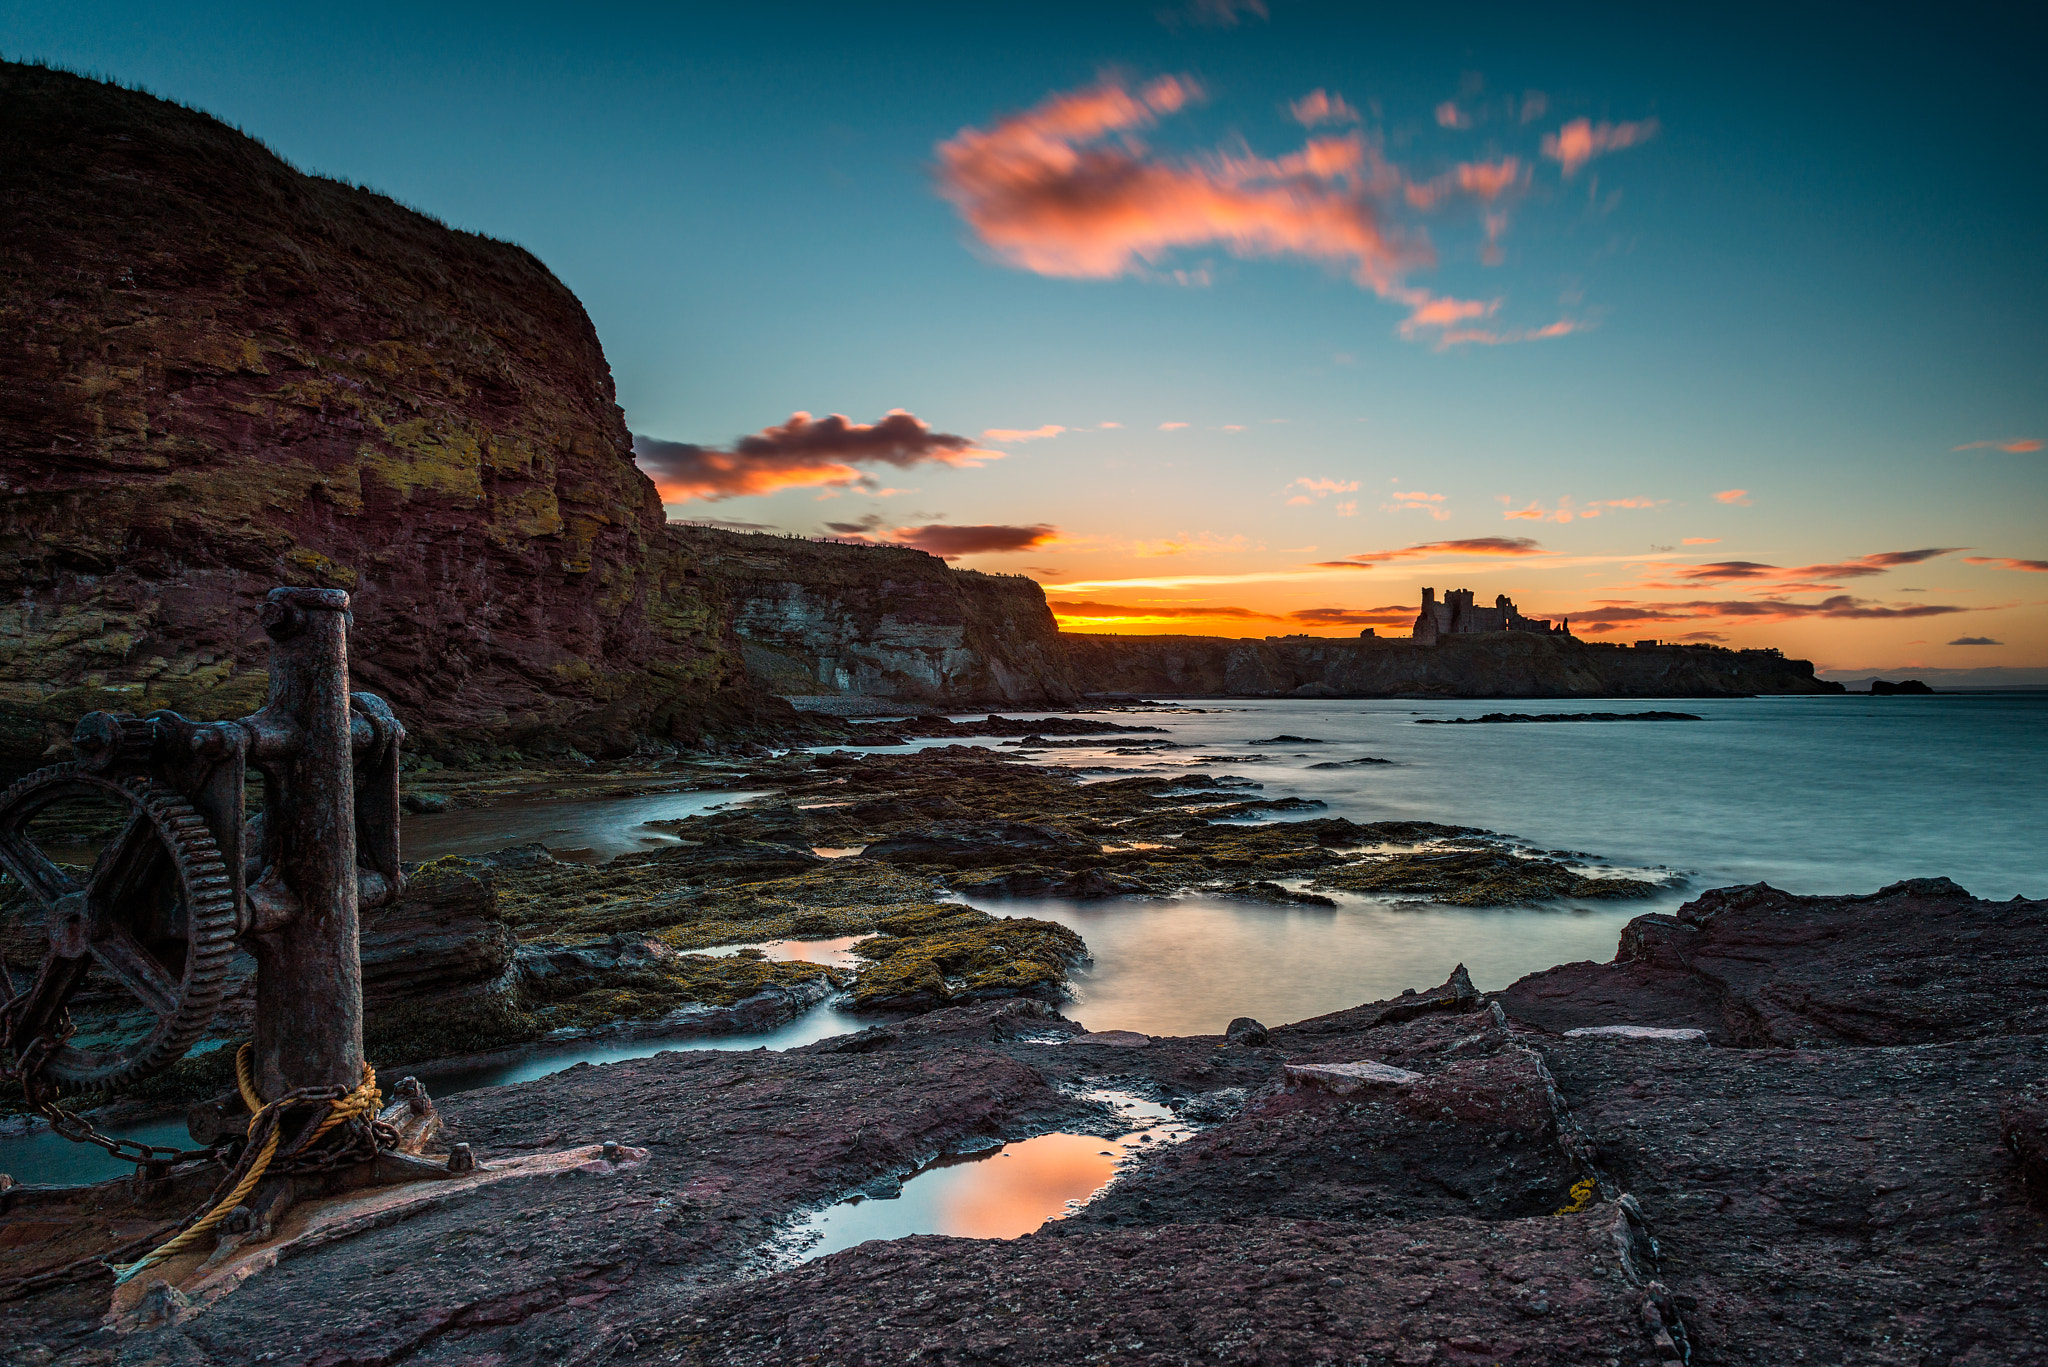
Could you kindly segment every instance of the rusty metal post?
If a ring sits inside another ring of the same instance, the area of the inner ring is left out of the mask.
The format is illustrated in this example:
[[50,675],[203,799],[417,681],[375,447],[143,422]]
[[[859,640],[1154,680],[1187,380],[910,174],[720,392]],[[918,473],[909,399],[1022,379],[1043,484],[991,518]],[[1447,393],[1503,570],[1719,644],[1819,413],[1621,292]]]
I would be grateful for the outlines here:
[[272,642],[266,705],[245,723],[252,736],[251,757],[265,777],[260,876],[249,889],[252,923],[246,940],[258,963],[254,1058],[258,1092],[269,1098],[296,1088],[335,1085],[353,1088],[361,1081],[363,1067],[359,903],[347,642],[349,596],[340,590],[281,588],[269,593],[260,619]]

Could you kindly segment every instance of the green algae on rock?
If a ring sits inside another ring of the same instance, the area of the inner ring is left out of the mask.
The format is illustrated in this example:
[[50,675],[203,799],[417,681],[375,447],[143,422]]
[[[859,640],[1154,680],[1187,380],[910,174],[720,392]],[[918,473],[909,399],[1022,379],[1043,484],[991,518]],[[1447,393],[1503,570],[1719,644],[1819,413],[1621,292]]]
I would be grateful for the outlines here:
[[1494,847],[1427,850],[1405,853],[1322,871],[1313,886],[1355,892],[1422,894],[1435,901],[1464,906],[1513,905],[1560,898],[1619,899],[1651,896],[1658,886],[1647,881],[1617,877],[1588,878],[1553,860],[1519,856]]
[[998,918],[967,906],[934,903],[902,910],[878,923],[879,935],[854,945],[854,952],[870,963],[853,982],[852,1003],[859,1010],[924,1010],[999,997],[1026,995],[1053,1002],[1067,996],[1067,965],[1086,958],[1086,946],[1078,934],[1056,923],[1030,918]]

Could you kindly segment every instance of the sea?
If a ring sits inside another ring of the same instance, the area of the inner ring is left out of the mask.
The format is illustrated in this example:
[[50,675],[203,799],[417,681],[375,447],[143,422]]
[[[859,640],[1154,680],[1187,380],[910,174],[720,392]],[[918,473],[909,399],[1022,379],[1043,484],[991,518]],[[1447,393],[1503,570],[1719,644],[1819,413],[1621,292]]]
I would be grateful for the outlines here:
[[[1990,692],[1878,697],[1863,695],[1616,701],[1217,700],[1085,714],[1166,731],[1041,752],[1029,761],[1080,768],[1091,782],[1132,775],[1237,777],[1261,784],[1256,796],[1323,802],[1303,815],[1472,826],[1660,886],[1652,898],[1468,910],[1400,897],[1335,894],[1337,908],[1279,906],[1198,893],[1169,899],[973,899],[987,911],[1057,920],[1081,933],[1091,952],[1064,1012],[1091,1028],[1174,1034],[1219,1032],[1239,1015],[1275,1025],[1441,983],[1461,963],[1483,991],[1562,962],[1611,959],[1621,926],[1644,911],[1671,911],[1707,888],[1762,882],[1799,894],[1865,894],[1902,879],[1945,875],[1981,898],[2048,897],[2048,693]],[[752,798],[754,793],[694,794],[520,806],[407,819],[409,855],[479,852],[536,836],[563,853],[591,859],[674,839],[649,824]],[[606,1062],[676,1048],[788,1048],[868,1024],[828,1003],[795,1022],[756,1035],[585,1043],[426,1079],[437,1095],[528,1080],[583,1061]],[[26,1181],[74,1181],[109,1175],[103,1158],[44,1133],[0,1138],[0,1169]],[[1444,724],[1493,712],[1554,715],[1681,711],[1699,720]],[[125,1129],[154,1143],[178,1143],[182,1124],[163,1120]],[[776,958],[843,953],[844,945],[768,945]]]

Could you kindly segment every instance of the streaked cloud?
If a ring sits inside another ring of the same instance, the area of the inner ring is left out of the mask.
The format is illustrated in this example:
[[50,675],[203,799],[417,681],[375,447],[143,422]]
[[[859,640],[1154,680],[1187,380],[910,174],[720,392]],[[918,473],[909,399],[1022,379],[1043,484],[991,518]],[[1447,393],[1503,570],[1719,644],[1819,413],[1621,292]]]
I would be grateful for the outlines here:
[[1299,489],[1287,499],[1287,504],[1295,506],[1306,506],[1331,495],[1357,492],[1361,486],[1358,481],[1345,481],[1323,478],[1299,477],[1283,487],[1282,492]]
[[635,462],[655,481],[664,502],[714,501],[807,486],[874,487],[875,481],[857,466],[875,463],[900,468],[931,464],[971,468],[1002,457],[1002,453],[976,447],[968,437],[935,431],[906,410],[896,409],[874,424],[858,424],[837,413],[818,420],[801,410],[780,426],[771,426],[722,448],[634,435]]
[[1290,116],[1306,127],[1313,128],[1324,124],[1361,122],[1361,114],[1340,96],[1332,96],[1320,88],[1288,105]]
[[1031,526],[934,524],[881,530],[881,519],[872,515],[855,522],[826,523],[827,528],[841,537],[866,544],[913,548],[950,560],[972,555],[1021,552],[1058,543],[1058,529],[1045,523]]
[[1751,506],[1752,500],[1748,497],[1748,490],[1737,488],[1716,492],[1713,496],[1716,501],[1725,504],[1741,506]]
[[1048,599],[1048,605],[1060,620],[1084,620],[1098,622],[1117,622],[1189,619],[1286,621],[1279,615],[1233,606],[1187,605],[1121,605],[1082,600]]
[[1637,603],[1611,599],[1599,608],[1567,614],[1574,630],[1593,634],[1656,623],[1710,619],[1764,623],[1815,618],[1845,620],[1912,619],[1956,614],[1973,610],[1961,605],[1914,604],[1890,605],[1846,595],[1836,595],[1811,604],[1776,598],[1756,600],[1695,600],[1672,603]]
[[1540,149],[1544,156],[1560,162],[1564,177],[1569,179],[1588,162],[1596,157],[1637,145],[1656,135],[1661,126],[1655,118],[1634,122],[1594,124],[1585,117],[1567,123],[1554,133],[1543,135]]
[[1547,554],[1534,539],[1519,537],[1478,537],[1420,543],[1401,549],[1357,553],[1336,561],[1318,562],[1318,568],[1369,568],[1394,561],[1447,556],[1496,556],[1515,557]]
[[1687,537],[1682,539],[1682,545],[1706,545],[1717,544],[1723,539],[1719,538]]
[[1158,424],[1158,431],[1175,431],[1184,429],[1190,426],[1189,422],[1181,421],[1169,421]]
[[1060,425],[1049,424],[1033,429],[985,429],[981,435],[983,440],[1004,444],[1028,442],[1056,437],[1070,429]]
[[2044,445],[2043,440],[2038,438],[2009,438],[2001,440],[1976,441],[1953,447],[1956,452],[1979,449],[1996,449],[2011,453],[2029,453],[2041,451]]
[[2011,570],[2038,572],[2048,572],[2048,560],[2023,559],[2000,557],[1965,557],[1965,563],[1980,565],[1992,565]]
[[1409,626],[1419,613],[1415,604],[1405,603],[1362,609],[1330,607],[1295,610],[1288,614],[1289,620],[1308,626],[1376,627],[1385,626]]
[[1515,157],[1509,156],[1496,161],[1459,163],[1446,172],[1427,181],[1408,183],[1402,190],[1409,205],[1425,211],[1436,208],[1457,195],[1483,202],[1490,202],[1523,185],[1529,179],[1525,164]]

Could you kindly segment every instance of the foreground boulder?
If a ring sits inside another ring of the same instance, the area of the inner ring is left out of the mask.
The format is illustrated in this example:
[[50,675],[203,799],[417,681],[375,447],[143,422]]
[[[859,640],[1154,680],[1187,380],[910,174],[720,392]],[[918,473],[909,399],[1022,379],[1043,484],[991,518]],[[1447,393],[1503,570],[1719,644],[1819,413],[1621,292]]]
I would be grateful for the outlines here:
[[1944,877],[1898,882],[1866,896],[1797,896],[1760,884],[1709,891],[1671,915],[1647,915],[1629,922],[1614,962],[1568,964],[1523,979],[1499,995],[1514,1019],[1551,1032],[1619,1024],[1701,1029],[1717,1045],[1782,1046],[1831,1044],[1900,1045],[2048,1031],[2048,902],[2018,898],[1996,903],[1978,899]]

